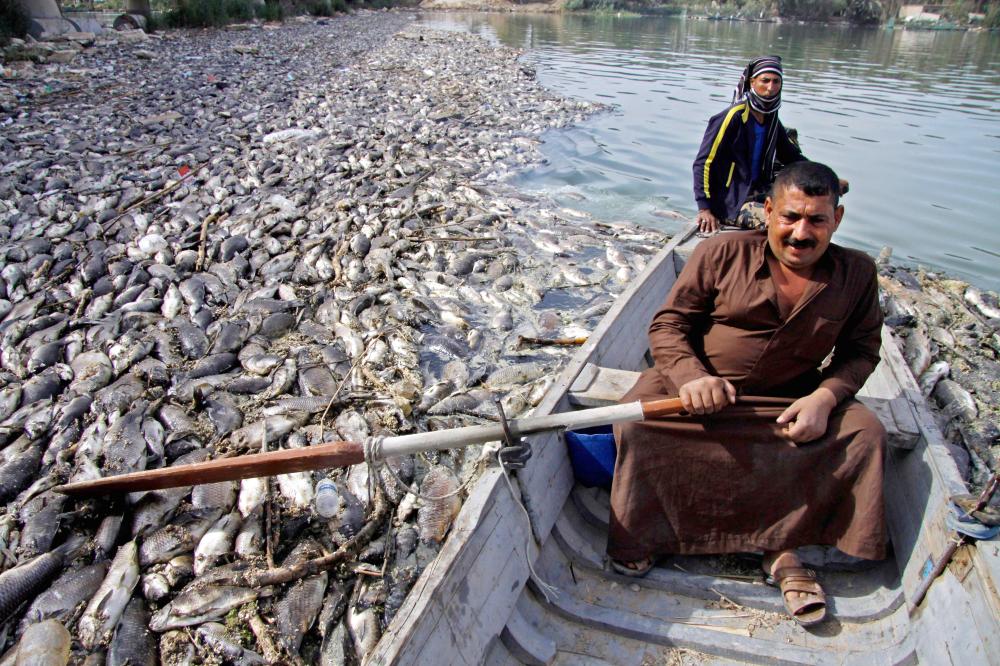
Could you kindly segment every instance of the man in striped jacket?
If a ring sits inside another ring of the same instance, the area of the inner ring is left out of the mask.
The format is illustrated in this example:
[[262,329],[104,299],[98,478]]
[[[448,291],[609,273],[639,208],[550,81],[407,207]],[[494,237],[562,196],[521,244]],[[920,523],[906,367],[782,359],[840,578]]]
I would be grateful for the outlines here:
[[777,112],[781,102],[782,72],[781,58],[777,56],[764,56],[752,60],[744,70],[730,107],[710,119],[693,167],[695,197],[699,211],[696,219],[702,232],[715,232],[723,224],[747,228],[763,227],[763,215],[756,213],[773,180],[777,167],[805,159],[797,145],[790,140]]

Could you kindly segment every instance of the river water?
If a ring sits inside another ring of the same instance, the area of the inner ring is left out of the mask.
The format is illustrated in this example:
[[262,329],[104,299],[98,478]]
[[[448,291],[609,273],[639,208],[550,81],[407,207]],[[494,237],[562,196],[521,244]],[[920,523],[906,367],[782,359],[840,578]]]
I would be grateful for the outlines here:
[[466,30],[525,51],[523,61],[536,67],[539,81],[562,94],[608,103],[613,108],[574,128],[549,133],[542,148],[546,163],[519,176],[521,188],[548,193],[560,203],[607,221],[626,220],[675,232],[683,223],[662,213],[666,209],[694,215],[691,165],[709,117],[727,107],[741,70],[754,54],[777,54],[783,58],[786,72],[780,115],[785,126],[797,128],[805,155],[828,164],[852,183],[837,241],[875,254],[891,245],[895,260],[960,277],[986,289],[1000,290],[1000,34],[872,29],[827,26],[692,20],[681,18],[466,13],[422,14],[420,20],[440,28]]

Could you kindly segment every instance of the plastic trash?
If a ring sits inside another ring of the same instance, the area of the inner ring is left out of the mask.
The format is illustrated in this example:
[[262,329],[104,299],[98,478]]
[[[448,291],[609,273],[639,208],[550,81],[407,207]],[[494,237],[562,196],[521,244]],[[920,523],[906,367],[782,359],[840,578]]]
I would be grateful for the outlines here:
[[314,504],[317,514],[325,518],[329,518],[334,516],[339,508],[340,500],[336,487],[333,481],[327,478],[323,478],[316,484],[315,489]]

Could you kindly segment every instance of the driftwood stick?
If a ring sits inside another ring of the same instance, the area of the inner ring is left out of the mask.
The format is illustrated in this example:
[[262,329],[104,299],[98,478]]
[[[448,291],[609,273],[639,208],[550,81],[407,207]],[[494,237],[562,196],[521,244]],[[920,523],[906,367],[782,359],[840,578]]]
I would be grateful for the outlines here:
[[218,217],[218,215],[213,213],[205,217],[201,227],[199,241],[198,257],[196,263],[196,271],[200,271],[203,269],[205,260],[207,235],[209,225],[215,221]]
[[480,237],[476,236],[466,236],[438,237],[429,236],[427,237],[417,237],[409,239],[414,242],[428,242],[432,241],[445,242],[467,242],[490,241],[496,241],[497,237],[485,236]]
[[587,337],[559,338],[548,339],[544,338],[540,338],[518,335],[518,346],[523,345],[550,346],[577,346],[585,344],[588,339]]
[[386,500],[380,489],[375,495],[374,510],[366,525],[351,539],[343,544],[332,554],[317,558],[289,567],[272,568],[265,571],[250,571],[236,577],[241,581],[237,585],[245,584],[255,588],[286,583],[311,575],[316,574],[350,558],[356,556],[379,532],[383,523],[390,513],[390,507]]
[[132,210],[162,197],[180,187],[186,180],[191,178],[208,164],[207,162],[192,169],[178,179],[177,181],[155,193],[129,206],[107,224],[109,228],[120,220],[124,215]]
[[272,664],[280,663],[281,658],[281,654],[275,645],[271,635],[271,630],[257,612],[248,612],[245,620],[249,625],[254,636],[261,655],[267,663]]

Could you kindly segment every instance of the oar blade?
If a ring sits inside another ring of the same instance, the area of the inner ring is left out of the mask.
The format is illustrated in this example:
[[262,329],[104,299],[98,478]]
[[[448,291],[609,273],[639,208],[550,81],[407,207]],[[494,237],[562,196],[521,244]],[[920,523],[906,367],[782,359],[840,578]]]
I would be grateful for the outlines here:
[[316,446],[225,458],[198,463],[132,473],[73,483],[55,487],[56,491],[71,496],[84,497],[186,486],[305,471],[341,467],[364,461],[363,445],[355,442],[335,442]]

